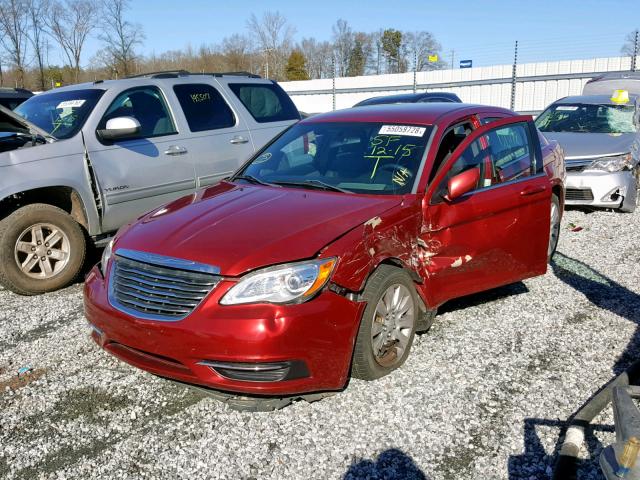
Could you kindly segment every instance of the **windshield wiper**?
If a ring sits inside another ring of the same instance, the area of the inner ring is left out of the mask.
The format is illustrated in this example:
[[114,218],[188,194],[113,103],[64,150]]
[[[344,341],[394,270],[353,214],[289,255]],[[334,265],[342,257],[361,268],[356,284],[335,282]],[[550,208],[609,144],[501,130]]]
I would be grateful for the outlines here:
[[285,185],[307,187],[318,189],[347,193],[351,194],[352,192],[348,190],[326,183],[322,181],[313,179],[302,181],[276,181],[273,183],[280,185]]
[[229,180],[233,181],[238,180],[238,179],[247,181],[254,184],[258,184],[266,186],[276,186],[278,185],[261,180],[251,175],[240,175],[233,177]]

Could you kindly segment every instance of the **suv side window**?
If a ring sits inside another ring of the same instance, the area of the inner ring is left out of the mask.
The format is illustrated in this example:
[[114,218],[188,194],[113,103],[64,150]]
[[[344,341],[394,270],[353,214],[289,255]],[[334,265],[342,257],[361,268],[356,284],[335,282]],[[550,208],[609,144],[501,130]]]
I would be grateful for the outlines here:
[[219,92],[212,86],[205,84],[180,84],[173,87],[174,91],[183,110],[191,132],[198,132],[233,127],[236,123],[235,116]]
[[173,120],[163,96],[159,89],[153,86],[146,86],[144,87],[137,87],[126,90],[116,97],[106,112],[99,124],[98,129],[104,129],[108,120],[113,118],[127,116],[135,118],[141,125],[140,138],[148,138],[173,134],[177,133]]
[[292,101],[279,85],[275,84],[255,83],[229,83],[229,87],[258,123],[264,123],[291,120],[299,120],[300,116],[298,111]]
[[530,130],[526,123],[518,123],[497,128],[482,136],[469,145],[451,168],[437,190],[441,193],[446,193],[449,179],[456,175],[472,168],[480,168],[480,178],[476,190],[515,180],[533,175],[535,171],[535,157],[530,139]]

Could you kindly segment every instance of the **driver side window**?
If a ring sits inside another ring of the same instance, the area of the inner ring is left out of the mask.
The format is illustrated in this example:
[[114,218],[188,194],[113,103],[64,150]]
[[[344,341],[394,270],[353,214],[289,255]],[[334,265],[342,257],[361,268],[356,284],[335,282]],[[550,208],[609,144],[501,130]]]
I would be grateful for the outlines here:
[[106,128],[106,124],[108,120],[119,117],[133,117],[140,123],[141,129],[138,136],[142,138],[149,138],[177,133],[172,117],[163,96],[157,87],[147,86],[133,88],[122,92],[112,103],[99,123],[98,130]]
[[438,187],[440,197],[447,193],[449,180],[460,173],[473,168],[478,168],[480,173],[478,183],[474,190],[486,188],[533,175],[535,171],[535,158],[529,137],[530,131],[526,123],[518,123],[497,128],[478,138],[468,146],[450,168]]

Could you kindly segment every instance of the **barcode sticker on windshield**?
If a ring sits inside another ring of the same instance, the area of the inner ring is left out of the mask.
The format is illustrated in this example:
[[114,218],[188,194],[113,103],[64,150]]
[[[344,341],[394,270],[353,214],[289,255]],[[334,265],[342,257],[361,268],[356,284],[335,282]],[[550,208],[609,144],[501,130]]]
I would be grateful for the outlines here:
[[405,136],[422,137],[426,131],[426,127],[421,127],[402,125],[383,125],[380,130],[378,134],[396,135]]
[[69,101],[64,101],[58,104],[56,108],[60,109],[67,108],[78,108],[82,106],[85,102],[85,100],[67,100]]

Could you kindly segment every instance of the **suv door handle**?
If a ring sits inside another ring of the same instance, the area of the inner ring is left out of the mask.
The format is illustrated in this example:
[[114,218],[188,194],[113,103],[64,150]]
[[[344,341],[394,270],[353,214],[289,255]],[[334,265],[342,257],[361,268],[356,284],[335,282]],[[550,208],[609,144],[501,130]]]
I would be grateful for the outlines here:
[[521,196],[527,196],[532,195],[543,192],[547,190],[547,186],[541,185],[543,186],[529,186],[524,188],[520,193]]
[[176,145],[170,145],[164,152],[165,155],[169,155],[173,156],[186,154],[188,152],[186,148]]
[[240,136],[234,136],[230,141],[231,144],[243,144],[248,143],[249,140],[247,138]]

